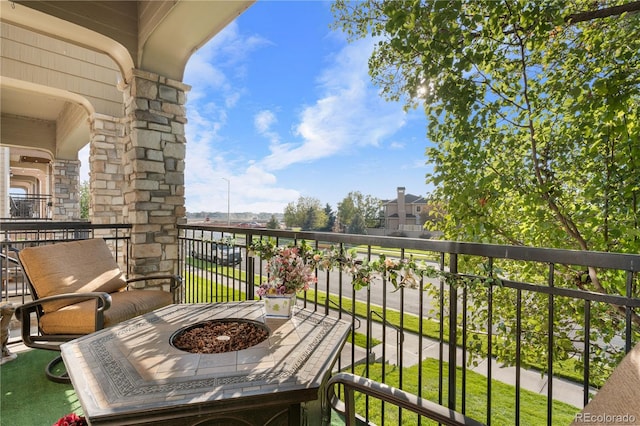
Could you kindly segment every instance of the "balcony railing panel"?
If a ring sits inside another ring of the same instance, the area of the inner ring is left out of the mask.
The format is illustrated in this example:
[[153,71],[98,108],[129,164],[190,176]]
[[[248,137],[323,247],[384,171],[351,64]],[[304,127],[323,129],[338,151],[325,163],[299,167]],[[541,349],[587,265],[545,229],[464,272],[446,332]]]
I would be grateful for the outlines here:
[[5,220],[37,220],[39,219],[46,220],[50,219],[52,204],[52,197],[49,195],[12,194],[9,196],[10,210],[10,218],[2,218]]
[[104,238],[109,244],[122,270],[127,271],[129,258],[130,244],[130,225],[99,225],[86,222],[79,222],[29,221],[25,222],[11,221],[2,221],[0,225],[0,260],[2,264],[0,275],[2,286],[0,293],[0,301],[18,297],[24,303],[25,297],[29,297],[29,291],[17,261],[17,252],[23,248],[66,241],[99,237]]
[[[465,278],[468,285],[451,285],[453,281],[443,279],[423,280],[419,287],[427,285],[433,290],[427,292],[401,287],[397,289],[389,282],[382,280],[356,292],[351,284],[353,278],[343,271],[318,271],[318,283],[299,303],[309,309],[350,319],[354,329],[365,336],[367,355],[373,351],[373,337],[378,336],[382,340],[374,356],[358,359],[354,345],[338,369],[370,377],[375,366],[384,381],[393,376],[397,387],[404,388],[404,371],[410,353],[420,360],[435,356],[438,361],[439,378],[437,402],[466,414],[470,410],[467,367],[474,362],[484,363],[486,380],[485,422],[490,423],[495,414],[493,400],[493,379],[497,372],[495,358],[506,344],[515,353],[508,361],[516,368],[512,379],[515,386],[512,419],[517,425],[523,421],[523,372],[531,368],[532,337],[543,347],[540,365],[534,366],[547,373],[547,412],[538,419],[554,425],[554,398],[560,396],[553,386],[563,384],[565,379],[558,376],[554,353],[571,338],[576,357],[582,360],[582,393],[572,404],[579,408],[588,402],[594,383],[601,383],[609,372],[595,368],[597,329],[605,322],[616,323],[620,337],[609,343],[622,355],[630,350],[639,337],[633,323],[640,307],[639,288],[640,255],[590,252],[389,237],[189,225],[182,227],[181,248],[187,286],[202,286],[202,268],[194,264],[189,256],[190,247],[201,239],[229,242],[243,251],[243,263],[228,271],[218,265],[208,265],[205,282],[214,301],[227,300],[226,285],[232,276],[234,296],[253,298],[252,290],[267,276],[264,260],[247,255],[246,249],[250,242],[260,238],[272,238],[279,244],[303,241],[317,248],[336,246],[346,249],[357,247],[362,259],[375,260],[380,253],[406,259],[419,253],[429,263],[450,276]],[[607,275],[607,281],[624,283],[618,295],[582,290],[572,285],[570,277],[595,278],[599,274]],[[560,311],[568,306],[584,311],[582,323],[570,325],[570,335],[559,329]],[[426,352],[432,341],[424,330],[429,321],[438,321],[437,350]],[[417,372],[418,396],[424,397],[426,379],[422,367]],[[622,312],[621,320],[613,321],[605,314],[612,305]],[[507,325],[503,322],[505,305],[514,312]],[[205,302],[192,291],[188,302]],[[508,343],[500,340],[506,328],[510,337]],[[537,336],[532,336],[532,320],[536,322]],[[475,350],[484,345],[482,360]],[[485,307],[480,313],[477,302],[481,299]],[[531,283],[523,278],[539,277]],[[455,351],[448,343],[458,342]],[[498,278],[500,271],[510,271]],[[383,404],[380,416],[385,417]]]

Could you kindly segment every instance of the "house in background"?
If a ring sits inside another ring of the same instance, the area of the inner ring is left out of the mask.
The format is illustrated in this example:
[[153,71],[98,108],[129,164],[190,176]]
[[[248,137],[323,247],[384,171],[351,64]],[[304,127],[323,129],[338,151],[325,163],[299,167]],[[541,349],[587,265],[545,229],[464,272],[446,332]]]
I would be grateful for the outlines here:
[[385,235],[391,235],[397,233],[413,234],[416,233],[422,234],[425,217],[424,213],[427,208],[427,199],[424,197],[406,193],[405,187],[397,187],[397,198],[392,200],[382,200],[383,206],[385,226]]

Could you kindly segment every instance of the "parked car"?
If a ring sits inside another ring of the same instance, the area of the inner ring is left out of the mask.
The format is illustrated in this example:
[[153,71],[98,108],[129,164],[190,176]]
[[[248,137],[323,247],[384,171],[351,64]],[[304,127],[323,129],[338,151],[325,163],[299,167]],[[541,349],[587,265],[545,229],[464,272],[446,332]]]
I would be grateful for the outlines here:
[[242,252],[239,247],[212,242],[194,242],[192,248],[191,254],[194,258],[224,265],[231,265],[240,264],[242,261]]

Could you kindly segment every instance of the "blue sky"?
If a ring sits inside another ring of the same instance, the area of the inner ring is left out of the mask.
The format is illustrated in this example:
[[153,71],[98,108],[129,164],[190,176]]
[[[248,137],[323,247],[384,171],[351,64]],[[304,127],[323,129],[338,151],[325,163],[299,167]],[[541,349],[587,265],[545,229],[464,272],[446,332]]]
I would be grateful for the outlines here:
[[343,34],[328,28],[333,19],[328,1],[258,1],[193,55],[187,65],[183,81],[193,87],[187,96],[187,147],[185,177],[186,208],[188,212],[227,211],[227,182],[223,179],[230,179],[231,212],[283,212],[286,205],[302,196],[315,198],[334,208],[351,190],[382,199],[394,199],[398,185],[406,187],[407,194],[426,195],[430,189],[425,183],[426,118],[421,110],[403,112],[401,104],[384,102],[368,76],[367,62],[373,47],[373,40],[361,40],[348,45]]
[[296,201],[300,196],[317,198],[324,206],[327,202],[334,208],[351,190],[382,199],[395,199],[397,186],[405,186],[408,193],[425,196],[429,189],[425,183],[426,120],[422,111],[403,112],[402,105],[386,102],[380,98],[368,75],[367,63],[373,44],[370,39],[348,44],[342,34],[328,28],[333,19],[328,1],[259,1],[193,55],[185,71],[184,82],[192,86],[188,96],[187,152],[185,178],[187,211],[227,211],[227,183],[223,178],[230,179],[231,211],[282,212],[287,204]]

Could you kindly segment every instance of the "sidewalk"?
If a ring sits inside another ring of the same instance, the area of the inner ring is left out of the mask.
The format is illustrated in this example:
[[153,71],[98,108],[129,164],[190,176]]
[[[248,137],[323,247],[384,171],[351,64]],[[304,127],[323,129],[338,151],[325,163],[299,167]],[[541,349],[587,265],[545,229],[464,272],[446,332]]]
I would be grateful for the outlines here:
[[[583,407],[583,389],[581,385],[559,378],[553,378],[553,399],[563,402],[579,408]],[[537,371],[520,368],[520,382],[521,388],[546,396],[548,392],[549,377]],[[418,352],[419,340],[418,335],[405,333],[403,345],[402,360],[403,367],[411,367],[419,362]],[[492,359],[491,369],[492,379],[515,386],[517,369],[513,367],[504,367]],[[387,327],[386,332],[386,338],[385,357],[391,365],[398,365],[397,348],[397,335],[394,329]],[[432,339],[422,338],[423,348],[422,354],[424,358],[439,359],[439,343]],[[340,363],[343,368],[351,364],[351,345],[346,343]],[[475,367],[470,367],[469,370],[487,377],[488,360],[484,359]],[[366,349],[359,347],[355,347],[355,364],[362,362],[366,359]],[[382,341],[382,325],[374,322],[372,326],[372,333],[375,338]],[[379,344],[371,349],[376,361],[382,361],[383,345]],[[447,362],[449,346],[445,344],[443,348],[443,359]],[[457,362],[459,366],[462,361],[462,351],[457,349]],[[358,330],[361,334],[365,330]],[[590,390],[595,393],[595,389]]]

